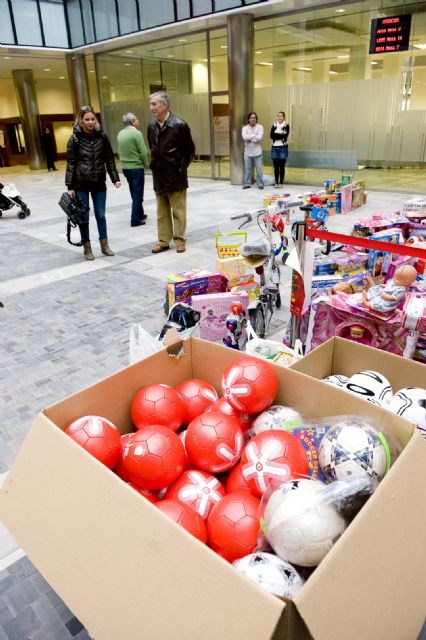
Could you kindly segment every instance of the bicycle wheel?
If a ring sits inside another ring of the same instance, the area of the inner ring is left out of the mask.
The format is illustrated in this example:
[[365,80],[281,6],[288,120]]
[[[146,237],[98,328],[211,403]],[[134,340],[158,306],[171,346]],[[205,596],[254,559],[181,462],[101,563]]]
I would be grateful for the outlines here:
[[257,336],[264,339],[266,329],[265,325],[265,321],[263,311],[260,305],[253,309],[249,309],[249,319],[252,327]]

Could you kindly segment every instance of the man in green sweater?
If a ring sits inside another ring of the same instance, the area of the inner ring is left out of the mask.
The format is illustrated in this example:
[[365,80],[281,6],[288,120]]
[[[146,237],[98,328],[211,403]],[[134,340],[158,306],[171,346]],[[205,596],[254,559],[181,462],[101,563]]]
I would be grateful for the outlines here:
[[122,167],[122,171],[128,182],[132,200],[131,226],[135,227],[146,224],[146,216],[143,209],[144,185],[144,171],[148,164],[148,154],[142,133],[139,129],[139,121],[135,115],[129,112],[123,116],[124,128],[119,132],[117,137],[118,151]]

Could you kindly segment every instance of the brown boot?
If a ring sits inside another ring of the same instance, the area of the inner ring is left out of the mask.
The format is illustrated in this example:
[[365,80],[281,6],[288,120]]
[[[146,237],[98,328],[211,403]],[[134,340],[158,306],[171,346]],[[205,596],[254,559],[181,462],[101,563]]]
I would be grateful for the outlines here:
[[104,254],[108,256],[113,256],[115,255],[113,251],[110,248],[108,244],[108,240],[106,239],[102,240],[100,240],[100,244],[103,255]]
[[84,243],[84,256],[86,260],[94,260],[95,258],[94,254],[92,252],[91,243],[92,242],[88,241]]

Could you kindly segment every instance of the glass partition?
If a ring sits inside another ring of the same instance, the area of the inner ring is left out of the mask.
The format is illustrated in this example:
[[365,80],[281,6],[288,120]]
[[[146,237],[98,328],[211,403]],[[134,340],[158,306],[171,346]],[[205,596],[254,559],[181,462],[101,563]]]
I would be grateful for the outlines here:
[[[324,8],[302,14],[257,21],[255,35],[255,108],[267,132],[279,110],[285,111],[290,128],[288,168],[295,170],[287,176],[298,176],[297,168],[307,169],[312,161],[312,152],[335,170],[348,168],[340,165],[343,152],[355,151],[357,168],[392,168],[424,164],[426,160],[426,54],[426,3],[414,3],[382,8],[380,12],[367,2],[362,5],[346,5],[336,9]],[[381,15],[397,16],[406,13],[412,13],[410,51],[369,55],[370,24],[372,19]],[[264,161],[270,165],[270,139],[264,136]]]

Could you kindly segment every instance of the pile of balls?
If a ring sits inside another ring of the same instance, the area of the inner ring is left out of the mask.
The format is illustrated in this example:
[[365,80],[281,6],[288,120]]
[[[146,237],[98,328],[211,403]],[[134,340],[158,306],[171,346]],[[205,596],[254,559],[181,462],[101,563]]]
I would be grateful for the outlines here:
[[[211,384],[204,380],[193,378],[183,381],[174,388],[163,384],[153,384],[140,389],[131,401],[131,417],[135,430],[124,435],[108,419],[97,416],[84,416],[72,422],[65,430],[67,434],[170,518],[258,583],[277,595],[291,597],[301,588],[303,579],[291,563],[307,567],[316,566],[347,525],[335,506],[323,498],[324,484],[318,477],[313,460],[320,460],[323,477],[329,482],[358,472],[380,480],[388,468],[388,459],[380,435],[366,423],[341,424],[321,433],[319,447],[307,437],[308,427],[297,412],[290,408],[272,404],[278,391],[278,381],[273,367],[263,360],[246,356],[230,364],[223,373],[221,399]],[[268,544],[257,552],[261,540],[260,521]]]
[[338,374],[331,375],[325,378],[324,381],[342,388],[362,397],[372,403],[387,409],[416,424],[417,428],[424,437],[426,437],[426,389],[419,387],[409,387],[403,388],[394,393],[391,384],[384,375],[376,371],[366,370],[355,374],[350,377]]

